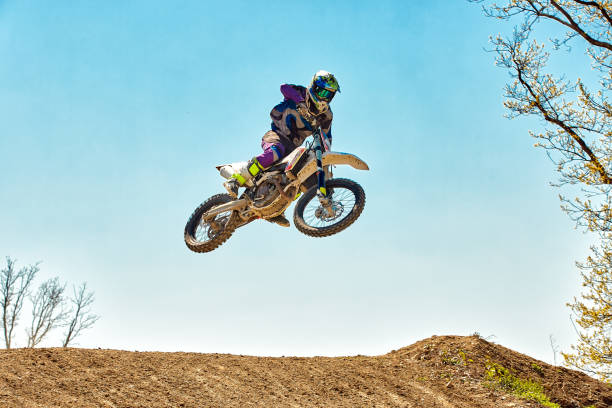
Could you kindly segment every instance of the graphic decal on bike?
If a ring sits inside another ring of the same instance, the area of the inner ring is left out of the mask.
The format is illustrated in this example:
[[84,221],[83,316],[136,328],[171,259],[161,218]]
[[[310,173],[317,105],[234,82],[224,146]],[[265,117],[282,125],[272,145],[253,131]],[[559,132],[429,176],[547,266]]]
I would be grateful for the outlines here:
[[295,165],[299,160],[302,156],[306,150],[306,148],[304,147],[299,147],[293,151],[290,155],[290,159],[284,171],[288,171],[292,170]]

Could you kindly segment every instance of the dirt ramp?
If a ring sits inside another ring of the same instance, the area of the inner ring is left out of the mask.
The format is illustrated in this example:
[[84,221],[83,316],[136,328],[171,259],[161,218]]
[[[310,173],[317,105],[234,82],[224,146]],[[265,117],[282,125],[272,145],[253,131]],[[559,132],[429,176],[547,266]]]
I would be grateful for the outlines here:
[[[492,360],[519,375],[538,377],[552,401],[563,407],[609,407],[612,394],[609,387],[577,372],[554,367],[475,337],[434,337],[382,356],[325,357],[304,358],[290,357],[279,358],[189,353],[146,353],[109,350],[67,349],[34,349],[0,350],[0,407],[324,407],[466,407],[538,407],[539,403],[519,398],[487,377],[487,366]],[[530,365],[536,361],[539,371]]]
[[[447,388],[467,388],[477,385],[475,392],[490,391],[489,398],[501,398],[507,395],[497,395],[500,390],[513,395],[512,389],[500,385],[499,371],[506,372],[505,380],[509,377],[541,386],[543,395],[547,396],[550,402],[564,408],[604,407],[608,408],[612,407],[612,385],[600,382],[583,373],[565,368],[548,364],[499,345],[487,341],[478,336],[434,336],[402,349],[390,353],[386,356],[396,361],[409,360],[418,364],[422,373],[432,378],[448,378]],[[529,400],[521,399],[520,407],[525,405]],[[534,406],[544,406],[540,403]]]

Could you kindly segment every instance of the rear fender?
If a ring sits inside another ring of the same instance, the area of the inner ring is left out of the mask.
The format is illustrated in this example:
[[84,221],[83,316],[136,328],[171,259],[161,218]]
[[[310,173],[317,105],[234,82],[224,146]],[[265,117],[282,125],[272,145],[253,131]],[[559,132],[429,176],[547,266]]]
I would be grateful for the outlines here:
[[[335,165],[349,165],[358,170],[369,170],[368,165],[362,160],[353,154],[337,152],[327,152],[322,155],[322,166]],[[297,178],[300,184],[317,171],[316,159],[313,159],[304,166],[297,174]]]

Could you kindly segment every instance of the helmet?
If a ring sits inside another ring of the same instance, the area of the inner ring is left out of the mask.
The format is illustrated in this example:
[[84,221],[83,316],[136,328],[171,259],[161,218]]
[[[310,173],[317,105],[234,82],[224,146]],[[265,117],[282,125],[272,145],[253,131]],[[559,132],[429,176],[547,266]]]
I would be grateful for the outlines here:
[[329,109],[329,103],[333,98],[336,92],[340,92],[339,84],[333,74],[323,70],[319,70],[314,76],[307,90],[307,95],[306,102],[309,110],[314,113],[322,113]]

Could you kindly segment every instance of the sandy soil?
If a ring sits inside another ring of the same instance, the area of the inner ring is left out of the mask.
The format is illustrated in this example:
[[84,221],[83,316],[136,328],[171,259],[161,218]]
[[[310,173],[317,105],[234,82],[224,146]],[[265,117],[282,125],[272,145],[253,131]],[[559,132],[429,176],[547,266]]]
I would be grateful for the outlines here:
[[578,372],[550,365],[476,337],[435,336],[405,348],[375,357],[360,356],[328,358],[319,357],[309,358],[285,357],[279,358],[210,354],[183,353],[130,352],[113,350],[65,349],[57,348],[0,350],[0,407],[254,407],[425,407],[429,408],[538,407],[537,403],[519,399],[492,385],[484,378],[487,361],[493,361],[511,370],[517,377],[538,380],[551,400],[565,408],[612,407],[612,387]]

